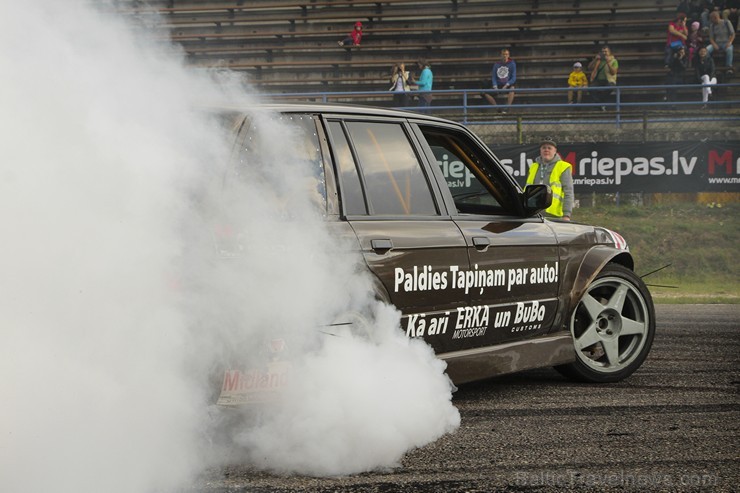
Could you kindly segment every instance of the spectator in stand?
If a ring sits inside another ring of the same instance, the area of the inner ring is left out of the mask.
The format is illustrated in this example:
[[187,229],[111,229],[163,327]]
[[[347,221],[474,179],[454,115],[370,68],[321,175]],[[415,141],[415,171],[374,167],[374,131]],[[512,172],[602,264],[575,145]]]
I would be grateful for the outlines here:
[[[679,48],[674,49],[670,60],[669,61],[669,72],[666,79],[666,84],[671,85],[679,85],[684,83],[686,69],[688,64],[686,53],[686,49],[682,46],[677,47]],[[676,101],[676,89],[668,89],[663,100]]]
[[347,36],[344,40],[338,41],[338,45],[343,47],[346,46],[360,46],[363,32],[362,31],[363,27],[362,22],[358,21],[354,24],[354,28]]
[[410,91],[409,72],[405,70],[405,63],[396,63],[393,67],[390,79],[391,84],[390,91],[393,92],[393,96],[394,106],[399,107],[405,107],[409,105],[409,97],[408,92]]
[[683,12],[688,17],[686,18],[692,21],[695,20],[699,20],[704,9],[707,3],[705,0],[682,0],[679,4],[676,10],[676,14]]
[[[591,72],[590,77],[591,85],[599,87],[616,86],[617,82],[617,76],[619,65],[618,61],[613,55],[609,47],[605,45],[589,64],[588,68]],[[611,92],[604,90],[592,91],[592,97],[595,102],[599,103],[604,103],[610,99]],[[601,109],[604,112],[607,108],[602,104]]]
[[704,7],[701,16],[701,22],[702,30],[709,28],[710,24],[709,17],[713,11],[720,11],[721,7],[721,0],[706,0],[702,3]]
[[668,32],[666,42],[664,64],[667,69],[674,50],[679,46],[686,46],[688,35],[688,30],[686,26],[686,13],[680,12],[676,15],[676,19],[670,22],[668,26]]
[[709,56],[707,48],[704,47],[700,48],[696,59],[694,63],[696,78],[703,86],[702,89],[702,102],[706,104],[707,103],[712,92],[710,85],[716,84],[717,80],[715,76],[715,65],[711,56]]
[[727,0],[724,5],[724,9],[722,12],[722,18],[730,21],[737,28],[735,29],[740,29],[740,22],[738,19],[738,12],[740,8],[740,0]]
[[[432,91],[433,85],[433,73],[430,65],[426,59],[421,58],[417,61],[417,65],[421,72],[416,84],[417,86],[417,90],[421,92],[426,91]],[[430,92],[425,94],[419,94],[418,99],[418,106],[425,109],[431,106],[433,96]]]
[[727,68],[727,76],[733,76],[733,44],[735,36],[735,32],[733,27],[729,20],[725,19],[721,19],[718,11],[715,11],[710,14],[710,19],[709,36],[710,44],[706,46],[709,55],[711,56],[714,51],[725,51],[725,65]]
[[701,21],[701,16],[703,12],[707,7],[707,3],[712,3],[705,0],[693,0],[689,2],[689,11],[687,14],[688,18],[694,21]]
[[582,69],[582,65],[579,61],[573,64],[573,69],[568,78],[568,86],[572,89],[568,91],[568,103],[571,104],[574,102],[574,92],[576,95],[576,99],[579,104],[582,102],[582,98],[583,90],[579,88],[584,88],[588,87],[588,78]]
[[[493,65],[491,78],[493,90],[508,90],[507,95],[507,105],[512,106],[515,95],[514,90],[516,83],[516,62],[510,58],[510,51],[505,48],[501,50],[501,60],[497,62]],[[482,95],[492,106],[497,104],[493,94],[485,93]],[[504,114],[507,111],[503,110]]]
[[694,21],[691,25],[688,40],[688,66],[691,67],[700,47],[704,46],[703,45],[703,39],[702,35],[700,31],[700,22]]

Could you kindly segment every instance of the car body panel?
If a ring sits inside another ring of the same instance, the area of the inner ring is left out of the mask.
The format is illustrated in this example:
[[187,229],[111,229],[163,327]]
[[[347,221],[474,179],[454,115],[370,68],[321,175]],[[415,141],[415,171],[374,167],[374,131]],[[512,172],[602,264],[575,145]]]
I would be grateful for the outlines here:
[[487,347],[466,350],[439,355],[447,364],[447,373],[455,384],[460,384],[529,369],[565,364],[575,360],[575,355],[571,334],[567,331],[562,331],[521,341],[514,341]]
[[487,342],[496,343],[518,338],[529,337],[548,332],[555,318],[558,306],[558,250],[553,231],[540,220],[505,218],[468,217],[464,219],[455,218],[467,241],[472,273],[484,271],[494,274],[495,286],[477,285],[470,291],[470,304],[475,305],[491,305],[491,300],[495,300],[497,305],[495,331]]

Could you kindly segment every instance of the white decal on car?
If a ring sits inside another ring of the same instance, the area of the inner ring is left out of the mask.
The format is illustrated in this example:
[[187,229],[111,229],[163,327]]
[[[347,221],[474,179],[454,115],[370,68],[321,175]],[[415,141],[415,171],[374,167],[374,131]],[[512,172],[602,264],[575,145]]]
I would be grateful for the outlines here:
[[408,323],[406,331],[406,335],[410,337],[421,337],[425,335],[436,335],[446,333],[449,321],[450,312],[445,312],[445,314],[441,316],[431,317],[427,323],[426,314],[409,315],[408,319]]
[[[511,291],[512,287],[523,285],[548,284],[558,282],[558,261],[552,264],[546,263],[540,267],[534,267],[487,269],[480,269],[476,263],[471,270],[463,270],[457,265],[449,265],[449,270],[452,289],[463,289],[465,294],[469,294],[471,288],[478,288],[481,295],[485,288],[507,286],[507,291]],[[448,272],[442,271],[434,271],[431,266],[414,266],[412,271],[406,271],[398,266],[394,270],[394,292],[409,292],[443,290],[448,288]]]

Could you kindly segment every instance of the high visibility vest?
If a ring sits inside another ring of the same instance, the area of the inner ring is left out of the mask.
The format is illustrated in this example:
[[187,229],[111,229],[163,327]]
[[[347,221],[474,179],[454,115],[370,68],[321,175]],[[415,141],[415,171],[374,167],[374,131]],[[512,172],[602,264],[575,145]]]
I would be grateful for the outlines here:
[[[571,172],[572,167],[570,163],[560,160],[554,166],[549,178],[549,183],[545,183],[551,187],[553,198],[551,206],[545,210],[547,214],[558,217],[563,217],[564,197],[562,184],[560,180],[562,173],[566,171]],[[539,166],[539,162],[534,161],[530,168],[526,183],[527,185],[534,184]]]

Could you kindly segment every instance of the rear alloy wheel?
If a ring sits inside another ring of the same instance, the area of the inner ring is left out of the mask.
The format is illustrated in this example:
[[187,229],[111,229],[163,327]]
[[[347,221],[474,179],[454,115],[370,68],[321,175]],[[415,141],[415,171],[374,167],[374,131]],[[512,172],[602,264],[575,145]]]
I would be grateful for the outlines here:
[[608,264],[594,279],[571,315],[570,326],[576,353],[576,361],[555,368],[565,375],[582,381],[603,383],[619,381],[627,377],[640,367],[650,350],[655,330],[655,313],[651,296],[643,281],[629,269],[617,264]]

